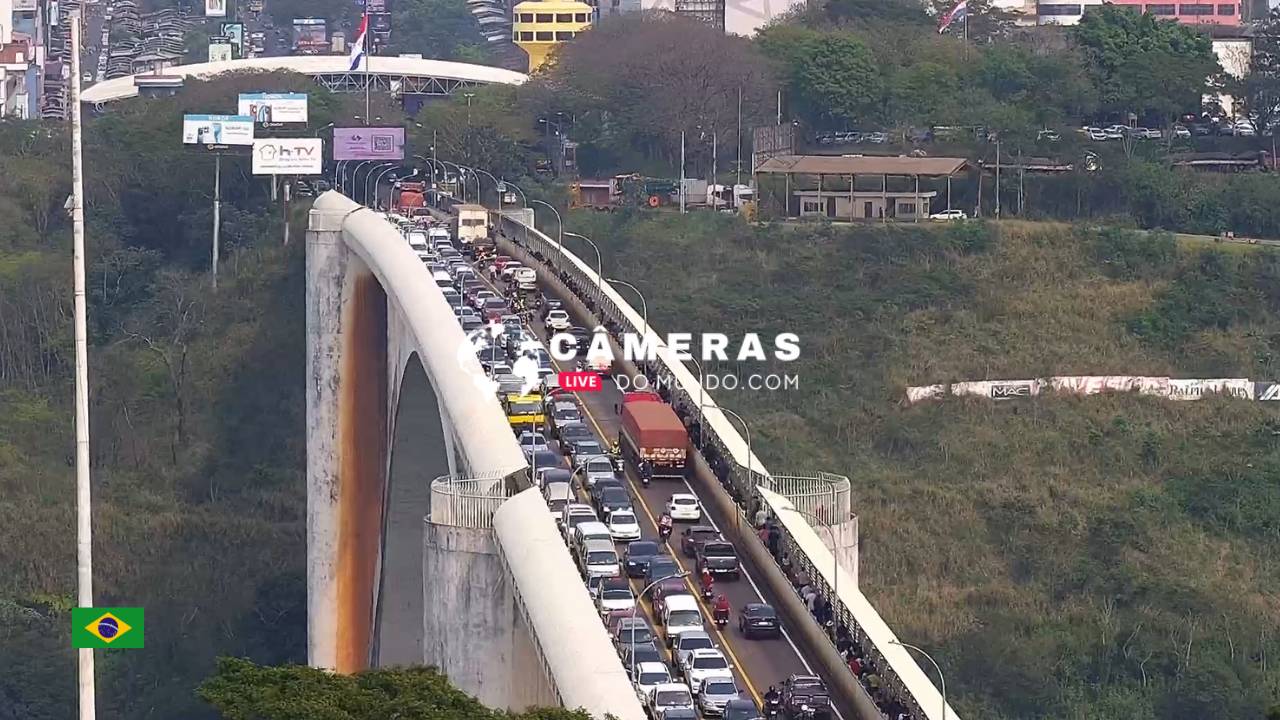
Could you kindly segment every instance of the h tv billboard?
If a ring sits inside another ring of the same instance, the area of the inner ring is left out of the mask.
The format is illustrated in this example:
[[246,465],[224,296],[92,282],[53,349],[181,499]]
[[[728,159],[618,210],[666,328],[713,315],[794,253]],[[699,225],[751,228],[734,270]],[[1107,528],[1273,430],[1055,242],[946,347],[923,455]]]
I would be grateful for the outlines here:
[[322,175],[323,155],[323,144],[321,138],[272,138],[254,140],[253,147],[252,172],[256,175]]
[[252,117],[240,115],[183,115],[183,143],[187,145],[222,146],[251,146],[254,142],[254,125]]
[[241,93],[238,97],[238,114],[253,117],[257,123],[294,123],[305,124],[308,120],[308,95],[304,93]]
[[404,160],[405,131],[403,127],[356,127],[352,128],[334,128],[334,160]]

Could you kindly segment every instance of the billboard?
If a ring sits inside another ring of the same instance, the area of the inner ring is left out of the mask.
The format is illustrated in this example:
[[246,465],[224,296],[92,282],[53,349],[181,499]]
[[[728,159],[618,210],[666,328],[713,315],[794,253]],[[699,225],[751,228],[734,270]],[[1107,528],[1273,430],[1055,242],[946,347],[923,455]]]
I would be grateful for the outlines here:
[[238,97],[238,114],[252,116],[259,124],[296,123],[305,124],[308,120],[308,95],[304,93],[241,93]]
[[371,14],[382,13],[386,13],[387,9],[386,0],[366,0],[366,11]]
[[296,18],[293,22],[293,50],[300,54],[324,54],[328,52],[329,44],[325,18]]
[[233,46],[226,37],[218,36],[209,37],[208,56],[209,62],[221,62],[233,59]]
[[335,128],[333,152],[334,160],[404,160],[404,150],[405,132],[403,127],[360,127],[356,128]]
[[322,139],[318,138],[272,138],[253,140],[253,149],[252,172],[256,175],[322,175],[323,153]]
[[254,144],[254,125],[251,117],[240,115],[183,115],[183,144],[188,145],[221,146],[249,146]]
[[34,12],[36,9],[36,0],[14,0],[13,6],[13,10],[17,12]]
[[205,17],[225,17],[227,14],[227,0],[204,0]]
[[232,54],[235,59],[245,58],[244,47],[244,24],[237,22],[223,22],[221,26],[220,34],[225,37],[232,47]]

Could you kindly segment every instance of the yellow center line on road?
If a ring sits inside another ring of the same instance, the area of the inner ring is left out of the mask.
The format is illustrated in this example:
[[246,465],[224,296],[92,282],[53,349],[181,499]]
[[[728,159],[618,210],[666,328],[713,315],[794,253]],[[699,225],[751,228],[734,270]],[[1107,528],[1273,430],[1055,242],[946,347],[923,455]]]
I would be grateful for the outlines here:
[[[710,623],[708,629],[717,637],[733,665],[742,678],[758,707],[763,707],[763,697],[751,679],[746,668],[734,651],[729,639],[714,622],[714,615],[709,607],[704,602],[698,589],[691,580],[693,570],[685,567],[685,562],[668,540],[665,545],[679,568],[690,573],[684,580],[693,597]],[[634,496],[656,531],[658,524],[656,517],[631,475],[624,467],[624,476],[631,488]],[[579,400],[579,406],[596,431],[603,444],[610,440],[587,403],[578,392],[570,391],[571,395]],[[504,296],[497,286],[478,271],[476,275],[499,296]],[[654,623],[655,630],[662,632],[665,639],[665,632],[659,628],[658,618],[650,611],[650,618]],[[553,365],[560,368],[560,363],[552,358]],[[531,322],[527,327],[536,336]],[[674,664],[674,651],[671,655]]]

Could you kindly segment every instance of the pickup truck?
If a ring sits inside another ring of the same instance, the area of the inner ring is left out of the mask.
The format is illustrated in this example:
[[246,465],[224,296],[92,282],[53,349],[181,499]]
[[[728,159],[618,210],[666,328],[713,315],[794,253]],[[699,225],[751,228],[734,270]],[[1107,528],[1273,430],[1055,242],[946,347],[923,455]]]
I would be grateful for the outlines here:
[[696,555],[699,567],[705,567],[714,575],[726,575],[736,579],[740,576],[739,560],[732,544],[719,540],[705,541],[699,546]]

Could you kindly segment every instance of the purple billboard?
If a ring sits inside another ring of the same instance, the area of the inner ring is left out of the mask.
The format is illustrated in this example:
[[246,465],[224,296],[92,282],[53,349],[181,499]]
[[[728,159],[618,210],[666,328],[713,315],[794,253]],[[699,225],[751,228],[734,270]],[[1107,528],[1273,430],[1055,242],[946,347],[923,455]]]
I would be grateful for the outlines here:
[[357,127],[355,128],[334,128],[333,155],[334,160],[404,160],[404,127]]

